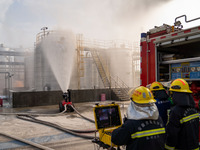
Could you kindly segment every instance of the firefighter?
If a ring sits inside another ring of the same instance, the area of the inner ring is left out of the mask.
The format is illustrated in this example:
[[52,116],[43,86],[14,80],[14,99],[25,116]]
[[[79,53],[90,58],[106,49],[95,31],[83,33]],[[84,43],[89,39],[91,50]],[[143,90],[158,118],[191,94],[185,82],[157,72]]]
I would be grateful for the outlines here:
[[169,122],[167,123],[166,132],[166,140],[165,149],[170,150],[178,149],[185,150],[195,150],[199,149],[199,135],[198,137],[199,131],[199,114],[198,114],[196,109],[195,108],[195,103],[191,93],[192,93],[187,82],[183,79],[176,79],[171,83],[169,91],[173,92],[172,93],[172,99],[174,103],[174,105],[171,109],[169,117]]
[[153,94],[155,99],[156,99],[156,103],[155,103],[158,109],[160,117],[162,118],[164,126],[166,126],[166,125],[168,118],[168,110],[170,110],[171,104],[170,99],[169,101],[169,96],[165,90],[163,86],[160,82],[153,82],[150,87],[150,89]]
[[114,144],[119,145],[126,145],[126,149],[129,150],[162,150],[164,149],[165,139],[164,141],[165,133],[165,129],[163,126],[162,120],[159,116],[159,113],[157,108],[155,104],[156,100],[154,99],[152,94],[150,90],[145,87],[141,86],[137,88],[136,88],[133,93],[131,97],[131,102],[127,110],[127,119],[122,126],[116,129],[112,132],[111,140]]

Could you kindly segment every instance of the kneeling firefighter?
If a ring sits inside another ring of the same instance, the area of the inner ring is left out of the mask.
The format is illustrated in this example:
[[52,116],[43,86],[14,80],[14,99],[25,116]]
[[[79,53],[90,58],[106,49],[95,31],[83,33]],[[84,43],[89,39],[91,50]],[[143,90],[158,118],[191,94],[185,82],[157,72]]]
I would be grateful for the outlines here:
[[119,145],[126,145],[126,149],[129,150],[163,150],[164,148],[165,138],[164,140],[165,134],[165,128],[163,127],[163,123],[161,118],[159,117],[159,113],[157,108],[155,104],[156,100],[154,99],[152,94],[150,90],[145,87],[141,86],[137,88],[136,88],[133,93],[131,97],[131,102],[127,110],[127,118],[123,125],[112,132],[112,135],[111,140],[114,144]]
[[162,118],[164,126],[166,126],[168,119],[168,110],[170,110],[171,104],[170,99],[169,101],[169,96],[163,86],[160,82],[153,82],[150,87],[151,92],[152,92],[155,99],[156,99],[156,103],[155,103],[158,109],[160,117]]
[[172,99],[174,103],[174,107],[172,107],[170,113],[169,118],[169,122],[167,123],[166,132],[166,140],[165,149],[170,150],[178,149],[185,150],[199,150],[199,114],[198,114],[196,109],[195,108],[195,103],[191,93],[192,93],[187,82],[183,79],[176,79],[171,83],[169,91],[173,92],[172,93]]

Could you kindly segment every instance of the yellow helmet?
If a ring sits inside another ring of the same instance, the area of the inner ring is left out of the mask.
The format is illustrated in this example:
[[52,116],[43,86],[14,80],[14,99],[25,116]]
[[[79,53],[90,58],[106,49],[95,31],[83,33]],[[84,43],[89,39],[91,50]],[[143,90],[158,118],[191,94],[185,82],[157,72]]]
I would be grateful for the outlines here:
[[143,86],[139,86],[141,87],[136,88],[133,93],[131,99],[132,97],[132,101],[135,102],[139,104],[144,104],[153,103],[157,101],[154,99],[152,94],[150,90],[147,88]]
[[169,91],[179,92],[192,93],[192,92],[189,88],[189,86],[187,82],[183,79],[177,79],[175,80],[171,83]]
[[153,82],[150,87],[150,89],[151,91],[164,90],[164,89],[163,85],[159,82]]

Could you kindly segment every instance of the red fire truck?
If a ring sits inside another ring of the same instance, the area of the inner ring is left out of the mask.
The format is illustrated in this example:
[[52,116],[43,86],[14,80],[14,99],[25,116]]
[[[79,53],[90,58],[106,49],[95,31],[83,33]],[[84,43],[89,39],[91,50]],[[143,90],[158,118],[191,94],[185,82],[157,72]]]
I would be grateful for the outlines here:
[[186,23],[200,19],[200,18],[196,18],[188,21],[186,15],[183,15],[176,18],[173,26],[165,24],[161,26],[156,26],[152,29],[151,29],[146,33],[141,33],[141,44],[140,42],[141,50],[141,72],[140,77],[141,81],[141,85],[145,86],[152,83],[152,82],[157,81],[168,83],[173,80],[179,78],[184,78],[190,84],[190,88],[193,92],[193,96],[195,100],[196,106],[199,109],[200,93],[200,25],[192,28],[184,29],[180,21],[179,22],[180,18],[185,18]]

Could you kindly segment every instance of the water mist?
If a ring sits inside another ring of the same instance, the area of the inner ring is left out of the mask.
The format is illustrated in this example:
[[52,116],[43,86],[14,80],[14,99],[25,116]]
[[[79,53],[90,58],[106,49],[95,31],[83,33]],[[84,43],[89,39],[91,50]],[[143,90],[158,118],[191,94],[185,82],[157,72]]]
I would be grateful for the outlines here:
[[72,72],[74,55],[75,51],[75,36],[72,32],[66,31],[56,31],[53,33],[51,33],[47,36],[45,36],[43,41],[42,42],[42,47],[45,57],[50,65],[51,68],[58,83],[60,87],[63,92],[66,92],[69,87],[71,74]]

